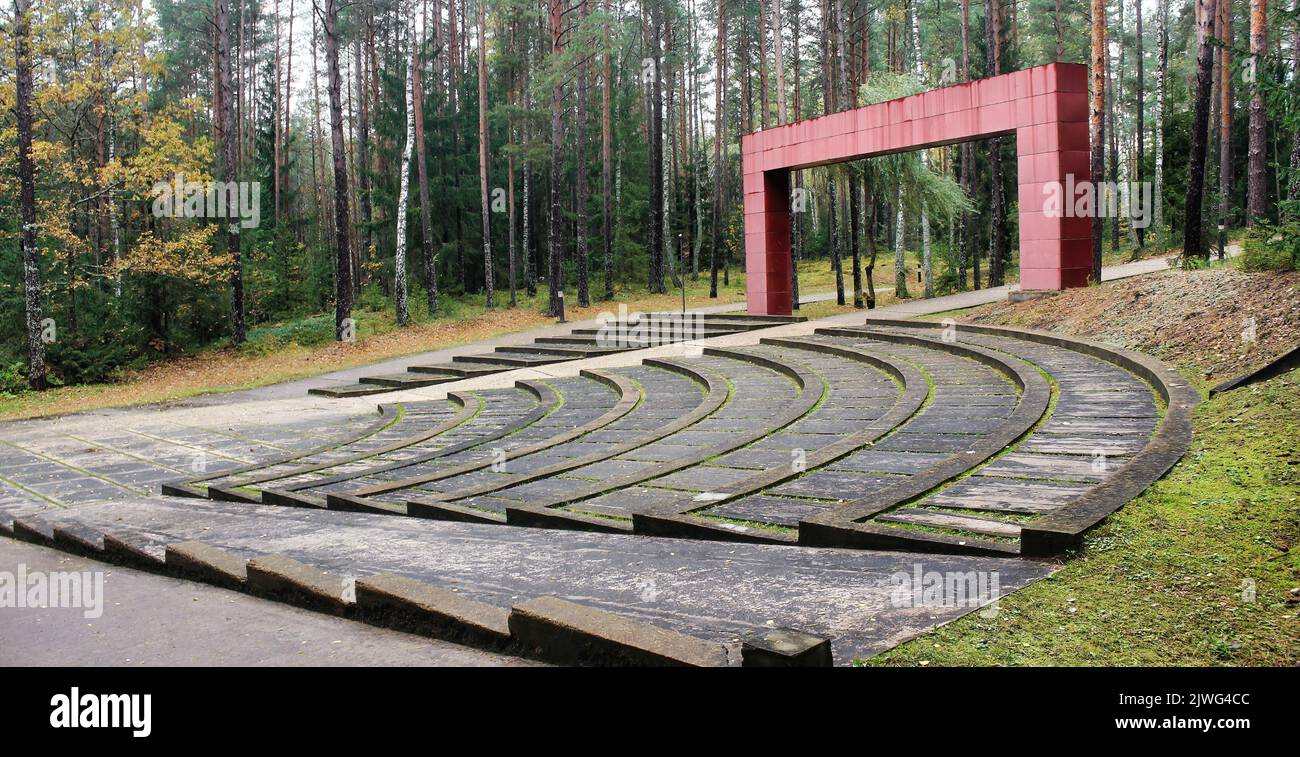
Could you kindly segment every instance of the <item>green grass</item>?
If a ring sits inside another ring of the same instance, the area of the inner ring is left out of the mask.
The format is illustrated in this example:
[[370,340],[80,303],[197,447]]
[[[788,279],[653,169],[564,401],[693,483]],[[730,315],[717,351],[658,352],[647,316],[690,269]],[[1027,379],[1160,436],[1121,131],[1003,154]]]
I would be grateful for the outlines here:
[[1193,448],[1167,475],[1089,534],[1084,548],[1051,577],[1001,599],[996,618],[970,614],[866,661],[872,665],[1296,665],[1300,660],[1299,598],[1289,593],[1300,584],[1300,563],[1294,548],[1300,539],[1300,454],[1295,443],[1296,418],[1300,418],[1300,375],[1300,370],[1205,401],[1195,410]]

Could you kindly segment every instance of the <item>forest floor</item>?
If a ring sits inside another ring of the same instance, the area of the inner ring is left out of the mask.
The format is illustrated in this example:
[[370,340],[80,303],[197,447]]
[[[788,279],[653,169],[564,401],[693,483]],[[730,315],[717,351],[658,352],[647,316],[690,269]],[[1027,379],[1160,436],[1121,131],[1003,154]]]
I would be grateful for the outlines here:
[[[1296,619],[1300,606],[1300,452],[1294,442],[1300,410],[1300,369],[1205,400],[1195,409],[1193,447],[1171,472],[1089,534],[1084,548],[1052,576],[1000,600],[995,618],[973,613],[869,660],[872,665],[1290,665],[1300,663]],[[1300,273],[1242,273],[1228,268],[1144,276],[1019,304],[998,303],[947,316],[962,321],[1019,326],[1082,336],[1150,353],[1173,365],[1200,389],[1260,366],[1300,342]]]

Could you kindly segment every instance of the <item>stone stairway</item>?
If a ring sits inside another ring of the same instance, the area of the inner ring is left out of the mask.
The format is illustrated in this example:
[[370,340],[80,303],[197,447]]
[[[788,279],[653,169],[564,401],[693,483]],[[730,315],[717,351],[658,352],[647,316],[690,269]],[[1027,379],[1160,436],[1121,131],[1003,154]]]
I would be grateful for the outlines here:
[[719,336],[806,320],[798,316],[752,316],[744,314],[682,313],[648,313],[621,320],[613,320],[598,327],[574,328],[566,336],[538,337],[530,344],[496,347],[492,352],[454,357],[449,361],[433,364],[408,366],[404,372],[361,377],[357,382],[310,389],[309,394],[330,397],[356,397],[435,385],[510,370],[623,352],[647,347]]

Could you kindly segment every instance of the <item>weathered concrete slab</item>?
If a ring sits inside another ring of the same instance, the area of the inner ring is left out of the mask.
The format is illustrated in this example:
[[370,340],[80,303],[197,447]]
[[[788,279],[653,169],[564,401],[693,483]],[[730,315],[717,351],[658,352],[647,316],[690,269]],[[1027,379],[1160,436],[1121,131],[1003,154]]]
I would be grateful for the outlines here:
[[[236,554],[278,554],[312,567],[313,573],[295,585],[319,586],[334,608],[342,605],[342,575],[369,576],[392,572],[491,606],[507,607],[529,597],[556,596],[737,649],[741,635],[777,624],[832,639],[837,665],[880,651],[975,608],[898,606],[893,598],[896,576],[910,574],[919,563],[926,571],[997,571],[1004,594],[1051,573],[1052,564],[1023,558],[973,557],[763,545],[429,521],[385,516],[172,498],[150,498],[90,505],[49,515],[52,523],[70,519],[163,538],[172,543],[196,539]],[[271,574],[298,575],[298,566],[290,566]]]
[[509,616],[509,627],[516,642],[532,653],[563,664],[578,665],[586,664],[652,666],[721,667],[728,664],[727,650],[721,643],[707,641],[601,610],[554,597],[539,597],[514,605]]

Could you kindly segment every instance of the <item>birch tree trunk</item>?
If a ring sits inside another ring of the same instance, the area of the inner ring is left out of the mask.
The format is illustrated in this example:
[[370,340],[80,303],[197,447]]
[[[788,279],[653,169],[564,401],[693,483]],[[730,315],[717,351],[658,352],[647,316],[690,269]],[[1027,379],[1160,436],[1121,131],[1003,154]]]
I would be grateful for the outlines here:
[[[415,123],[414,90],[418,73],[413,55],[408,58],[407,85],[405,89],[405,136],[400,173],[399,192],[396,211],[396,238],[394,266],[394,283],[397,325],[404,328],[409,322],[409,306],[407,292],[406,262],[408,203],[412,149],[415,138]],[[414,47],[416,43],[415,12],[408,12],[409,22],[407,28],[409,43]]]

